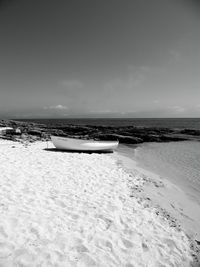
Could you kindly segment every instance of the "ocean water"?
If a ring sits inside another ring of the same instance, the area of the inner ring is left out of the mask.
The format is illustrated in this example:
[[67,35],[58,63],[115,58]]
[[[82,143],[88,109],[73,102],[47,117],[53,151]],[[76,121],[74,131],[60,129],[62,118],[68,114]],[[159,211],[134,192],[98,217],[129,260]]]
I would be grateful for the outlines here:
[[194,200],[200,203],[200,142],[192,141],[186,141],[182,142],[156,143],[145,143],[138,146],[123,146],[122,153],[136,161],[139,167],[155,173],[161,177],[169,180],[173,183],[177,185],[185,191]]
[[95,125],[99,126],[103,125],[108,126],[137,126],[152,127],[177,128],[181,129],[185,128],[196,129],[200,129],[200,118],[118,118],[108,119],[94,118],[92,119],[21,119],[21,121],[25,121],[32,122],[42,123],[50,125],[62,124],[63,125],[69,124],[88,125]]

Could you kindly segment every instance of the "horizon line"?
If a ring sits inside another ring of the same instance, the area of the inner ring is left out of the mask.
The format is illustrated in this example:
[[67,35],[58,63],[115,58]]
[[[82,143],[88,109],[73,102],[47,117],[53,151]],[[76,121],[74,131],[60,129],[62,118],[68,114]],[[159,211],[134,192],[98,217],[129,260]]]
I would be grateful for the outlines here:
[[45,117],[41,118],[35,117],[31,117],[33,118],[0,118],[0,120],[34,120],[67,120],[76,119],[85,120],[89,119],[93,120],[98,119],[106,119],[110,120],[110,119],[114,120],[121,119],[200,119],[200,117],[70,117],[66,118],[60,117],[55,118]]

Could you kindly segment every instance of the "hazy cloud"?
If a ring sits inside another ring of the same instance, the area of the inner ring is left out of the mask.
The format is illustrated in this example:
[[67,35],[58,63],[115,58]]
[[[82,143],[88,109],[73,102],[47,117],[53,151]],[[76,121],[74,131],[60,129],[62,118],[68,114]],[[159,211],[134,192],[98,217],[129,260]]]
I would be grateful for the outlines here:
[[60,104],[57,105],[53,106],[45,106],[44,109],[47,110],[49,109],[54,110],[65,110],[69,108],[66,106],[64,106]]
[[67,89],[81,89],[83,87],[83,83],[78,80],[63,80],[58,83],[61,85],[61,86],[66,88]]
[[169,108],[170,110],[175,112],[176,113],[181,113],[185,112],[186,109],[184,107],[180,106],[169,106]]
[[156,99],[152,102],[155,104],[159,104],[161,102],[157,99]]
[[128,66],[128,69],[126,73],[120,77],[115,78],[105,83],[104,88],[107,91],[111,92],[119,90],[131,90],[138,87],[143,84],[143,83],[147,78],[148,75],[150,71],[150,69],[149,67],[141,66],[143,67]]
[[98,114],[96,113],[101,114],[106,114],[113,113],[113,111],[108,109],[104,109],[106,110],[90,110],[90,113],[93,113]]

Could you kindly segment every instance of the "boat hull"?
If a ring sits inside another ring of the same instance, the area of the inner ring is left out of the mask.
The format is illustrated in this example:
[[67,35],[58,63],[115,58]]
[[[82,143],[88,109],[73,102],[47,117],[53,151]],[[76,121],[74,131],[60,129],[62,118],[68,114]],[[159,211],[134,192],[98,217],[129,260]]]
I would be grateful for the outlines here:
[[55,136],[51,136],[51,139],[55,147],[60,150],[64,150],[81,151],[112,151],[118,147],[119,142],[117,141],[101,141],[87,140],[70,138]]

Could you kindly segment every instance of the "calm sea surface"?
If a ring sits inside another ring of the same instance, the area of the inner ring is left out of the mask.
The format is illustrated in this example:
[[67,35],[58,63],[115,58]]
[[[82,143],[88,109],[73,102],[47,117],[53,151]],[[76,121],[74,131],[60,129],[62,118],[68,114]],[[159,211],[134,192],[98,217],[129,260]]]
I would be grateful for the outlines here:
[[200,129],[200,118],[169,118],[171,119],[166,118],[162,119],[158,118],[152,119],[147,118],[143,119],[140,118],[136,119],[125,118],[125,119],[99,119],[94,118],[96,119],[31,119],[25,120],[27,119],[21,119],[21,121],[29,121],[40,123],[49,124],[54,125],[59,123],[64,125],[69,124],[89,125],[93,125],[118,126],[127,126],[131,125],[135,126],[156,127],[178,128],[183,128]]
[[182,142],[156,143],[145,143],[140,145],[136,147],[127,146],[123,146],[122,153],[136,161],[138,165],[142,168],[157,174],[162,178],[166,178],[183,189],[187,193],[196,201],[200,203],[200,142],[194,141],[186,141]]

